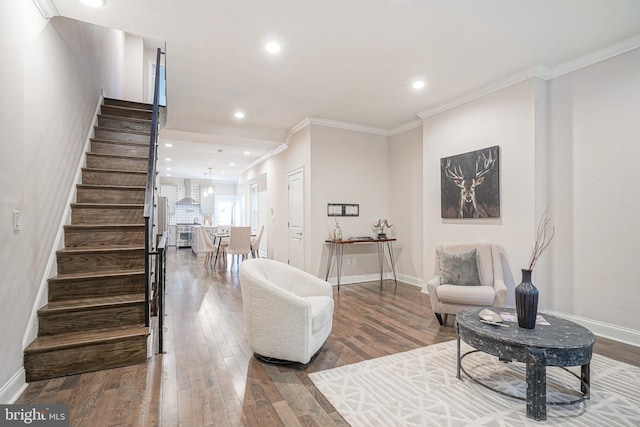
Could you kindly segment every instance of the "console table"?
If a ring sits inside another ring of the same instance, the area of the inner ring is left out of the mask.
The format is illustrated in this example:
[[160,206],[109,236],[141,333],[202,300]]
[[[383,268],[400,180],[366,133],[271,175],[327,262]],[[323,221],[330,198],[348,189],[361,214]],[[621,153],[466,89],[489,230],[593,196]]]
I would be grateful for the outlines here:
[[326,276],[324,280],[328,280],[333,256],[335,252],[336,264],[336,269],[338,292],[340,289],[343,252],[346,245],[356,244],[375,243],[377,249],[380,272],[380,281],[382,286],[385,245],[388,250],[391,266],[393,273],[395,285],[397,290],[397,282],[394,259],[393,252],[392,243],[398,239],[394,238],[373,238],[371,239],[356,239],[338,240],[330,239],[325,241],[329,248],[328,255]]
[[[457,346],[457,378],[461,380],[460,373],[461,368],[473,381],[490,389],[514,398],[524,400],[520,397],[505,393],[492,388],[471,376],[462,366],[462,359],[473,352],[480,351],[496,356],[503,361],[514,361],[526,363],[526,416],[540,421],[546,419],[546,366],[562,367],[581,366],[580,385],[581,397],[571,402],[548,402],[554,405],[579,403],[590,397],[590,362],[595,339],[591,331],[571,321],[547,314],[542,315],[549,325],[536,324],[535,329],[520,328],[517,323],[505,323],[508,327],[490,325],[480,321],[479,313],[483,308],[474,309],[463,310],[456,315],[456,328],[458,335]],[[460,355],[460,340],[477,349]],[[514,309],[489,307],[492,311],[516,314]]]

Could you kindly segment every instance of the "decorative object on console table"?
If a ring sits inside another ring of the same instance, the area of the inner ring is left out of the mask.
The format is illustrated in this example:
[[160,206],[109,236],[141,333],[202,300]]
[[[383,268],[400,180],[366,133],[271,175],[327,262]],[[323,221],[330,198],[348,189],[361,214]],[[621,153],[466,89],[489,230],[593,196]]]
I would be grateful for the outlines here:
[[384,232],[385,228],[390,228],[394,226],[387,223],[389,222],[385,219],[379,219],[377,223],[376,224],[372,224],[372,229],[376,234],[378,239],[386,239],[387,237],[386,233]]
[[338,223],[337,219],[336,218],[333,234],[333,239],[336,240],[342,240],[342,232],[341,228]]
[[516,309],[519,327],[530,329],[534,329],[537,315],[538,301],[539,291],[533,284],[531,280],[532,271],[538,259],[546,249],[552,240],[554,233],[554,229],[550,230],[552,235],[548,236],[550,219],[548,215],[548,209],[546,209],[543,214],[537,229],[535,244],[530,260],[528,269],[522,269],[522,282],[516,287],[515,291]]

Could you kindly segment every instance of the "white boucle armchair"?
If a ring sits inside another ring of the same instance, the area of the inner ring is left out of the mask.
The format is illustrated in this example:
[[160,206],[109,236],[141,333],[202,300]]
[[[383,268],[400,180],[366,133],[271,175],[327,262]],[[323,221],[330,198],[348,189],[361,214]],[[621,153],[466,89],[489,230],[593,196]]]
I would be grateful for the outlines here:
[[[475,243],[473,244],[441,244],[435,249],[448,253],[461,253],[476,249],[478,272],[481,286],[463,286],[451,284],[441,284],[440,268],[438,256],[436,254],[435,267],[435,277],[427,283],[427,288],[433,310],[440,325],[445,325],[448,314],[456,314],[463,309],[481,306],[493,306],[500,307],[504,306],[507,288],[504,282],[500,250],[500,246],[486,243]],[[441,315],[445,315],[444,322]]]
[[296,362],[307,364],[321,348],[331,332],[334,307],[333,290],[329,283],[301,270],[284,263],[268,259],[257,258],[244,261],[240,267],[240,280],[245,318],[249,342],[254,355],[260,360],[274,362]]

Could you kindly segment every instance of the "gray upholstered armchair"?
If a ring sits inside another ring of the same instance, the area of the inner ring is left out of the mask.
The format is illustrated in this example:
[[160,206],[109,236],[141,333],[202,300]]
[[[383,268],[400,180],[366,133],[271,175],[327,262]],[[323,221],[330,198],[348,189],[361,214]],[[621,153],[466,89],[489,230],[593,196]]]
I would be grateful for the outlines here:
[[[456,314],[462,309],[480,306],[493,306],[500,307],[504,306],[507,289],[503,279],[503,273],[499,246],[486,243],[477,243],[473,244],[441,244],[436,248],[435,277],[427,283],[427,288],[435,315],[441,326],[446,323],[448,314]],[[475,256],[477,263],[477,275],[475,280],[470,280],[464,276],[472,274],[465,271],[454,271],[457,269],[464,270],[460,266],[464,264],[464,260],[460,261],[461,257],[470,258],[472,249],[476,249]],[[441,271],[441,267],[448,269],[453,271]],[[453,263],[447,262],[453,257]],[[441,315],[445,315],[444,322]],[[463,277],[460,280],[460,273]]]

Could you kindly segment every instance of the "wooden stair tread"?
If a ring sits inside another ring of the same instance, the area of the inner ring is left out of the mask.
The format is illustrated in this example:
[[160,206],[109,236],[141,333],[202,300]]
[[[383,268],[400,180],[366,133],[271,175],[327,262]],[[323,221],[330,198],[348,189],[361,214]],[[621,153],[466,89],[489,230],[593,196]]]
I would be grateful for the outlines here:
[[151,132],[149,131],[138,131],[129,129],[107,128],[108,127],[95,126],[95,130],[107,131],[116,133],[120,133],[133,134],[150,136]]
[[[151,113],[153,109],[131,107],[113,104],[103,104],[103,106],[107,106],[109,108],[117,109],[125,111]],[[150,104],[141,104],[144,105],[148,105],[151,107],[153,106]]]
[[100,184],[77,184],[75,188],[88,189],[107,189],[130,190],[146,190],[146,186],[140,186],[120,185],[116,185],[108,184],[110,185]]
[[45,335],[37,337],[24,351],[25,355],[84,346],[88,344],[95,344],[103,342],[116,341],[124,340],[137,337],[141,338],[149,335],[149,327],[129,326],[127,327],[111,328],[80,332],[76,332],[52,335]]
[[58,250],[57,253],[62,253],[71,255],[75,254],[98,253],[119,252],[123,252],[139,250],[144,250],[144,246],[132,246],[130,247],[124,247],[102,248],[63,248]]
[[125,145],[148,148],[150,143],[146,142],[124,141],[123,141],[101,138],[90,138],[90,141],[93,142],[104,143],[118,145]]
[[[127,174],[142,175],[146,175],[148,171],[137,171],[117,169],[110,169],[90,168],[82,168],[82,171],[86,172],[103,173],[114,173]],[[98,153],[93,153],[96,154],[100,154]]]
[[147,161],[148,160],[148,156],[136,156],[117,154],[103,153],[87,152],[86,155],[89,156],[99,157],[110,158],[121,158],[130,159],[143,160]]
[[144,270],[128,270],[126,271],[119,271],[108,273],[79,273],[59,274],[49,279],[49,281],[77,281],[93,279],[104,278],[118,278],[125,277],[133,275],[144,275]]
[[122,305],[144,303],[145,301],[145,294],[124,294],[126,295],[121,295],[98,297],[76,298],[78,299],[50,302],[37,311],[41,313],[48,313],[72,310],[76,310],[86,308],[103,308],[111,306],[117,306]]
[[144,207],[144,204],[132,204],[110,203],[79,203],[71,203],[71,208],[77,207],[78,208],[84,207],[85,208],[96,208],[100,209],[117,208],[135,208]]
[[135,229],[144,227],[144,222],[139,224],[67,224],[63,226],[65,229],[72,230],[88,230],[109,229],[113,230],[126,229]]
[[97,117],[102,117],[110,119],[129,121],[152,125],[152,120],[150,119],[145,119],[133,117],[104,114],[100,113]]
[[[105,97],[104,100],[104,104],[110,106],[124,108],[139,109],[145,111],[151,111],[153,107],[153,104],[146,103],[137,101],[132,101],[120,99]],[[135,105],[137,107],[131,107],[131,105]],[[128,105],[121,105],[126,104]]]

